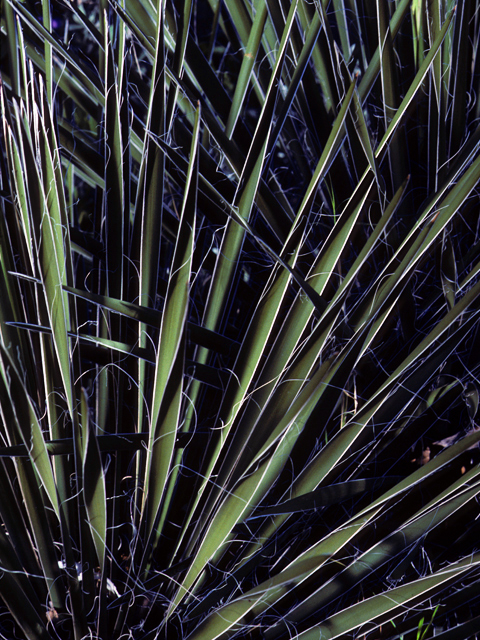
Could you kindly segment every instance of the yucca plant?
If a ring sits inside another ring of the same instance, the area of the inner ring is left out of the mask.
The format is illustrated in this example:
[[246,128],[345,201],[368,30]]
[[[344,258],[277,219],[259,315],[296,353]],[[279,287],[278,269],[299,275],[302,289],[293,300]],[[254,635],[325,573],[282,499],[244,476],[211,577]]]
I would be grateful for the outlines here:
[[2,11],[0,287],[0,581],[2,638],[205,640],[243,638],[271,640],[333,638],[469,638],[480,632],[479,430],[475,421],[479,400],[480,239],[479,235],[480,117],[480,3],[463,1],[269,0],[102,0],[98,2],[5,0]]

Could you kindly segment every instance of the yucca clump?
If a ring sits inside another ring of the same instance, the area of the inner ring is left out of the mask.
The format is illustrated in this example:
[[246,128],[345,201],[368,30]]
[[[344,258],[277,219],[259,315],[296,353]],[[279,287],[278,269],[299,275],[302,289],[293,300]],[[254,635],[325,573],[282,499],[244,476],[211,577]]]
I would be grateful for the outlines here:
[[479,180],[480,176],[480,2],[441,0],[313,0],[180,0],[4,1],[1,21],[0,413],[0,636],[9,639],[189,640],[361,638],[464,639],[480,634],[479,468],[480,282]]

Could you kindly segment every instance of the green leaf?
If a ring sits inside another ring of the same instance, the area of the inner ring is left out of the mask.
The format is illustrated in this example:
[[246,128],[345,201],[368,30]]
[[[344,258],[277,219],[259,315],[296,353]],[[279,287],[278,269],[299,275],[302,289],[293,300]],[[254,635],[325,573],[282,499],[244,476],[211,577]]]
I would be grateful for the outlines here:
[[19,375],[5,347],[0,342],[0,361],[2,407],[10,406],[9,417],[11,421],[11,426],[15,428],[16,433],[12,430],[9,435],[15,439],[10,444],[17,444],[19,439],[26,446],[29,456],[54,510],[57,515],[59,508],[55,482],[42,431],[33,406]]
[[200,105],[198,105],[190,153],[189,171],[187,175],[185,192],[180,219],[180,225],[170,274],[162,319],[156,365],[146,471],[145,494],[148,500],[146,507],[147,535],[151,535],[157,518],[157,514],[165,488],[177,433],[178,415],[182,393],[183,352],[191,271],[196,209],[198,160],[198,135],[200,123]]
[[[428,599],[440,586],[444,587],[461,579],[462,575],[467,575],[478,563],[479,559],[478,555],[453,565],[447,569],[438,571],[427,577],[418,579],[412,583],[393,588],[386,594],[377,595],[347,609],[331,616],[326,624],[317,626],[303,632],[298,636],[300,640],[308,640],[320,637],[331,639],[339,637],[353,630],[361,630],[364,624],[374,621],[373,628],[376,628],[390,619],[402,614],[406,607],[417,605]],[[370,623],[369,630],[373,627]]]
[[85,390],[82,390],[81,410],[82,432],[83,491],[88,520],[102,575],[104,570],[106,549],[106,528],[107,522],[106,515],[106,492],[104,472],[98,440],[89,420],[89,412]]

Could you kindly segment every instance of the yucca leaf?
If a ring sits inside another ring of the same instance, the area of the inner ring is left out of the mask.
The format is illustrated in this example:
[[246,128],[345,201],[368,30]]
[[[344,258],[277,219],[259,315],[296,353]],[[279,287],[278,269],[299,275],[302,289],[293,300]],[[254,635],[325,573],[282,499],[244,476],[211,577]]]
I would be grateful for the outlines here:
[[[395,504],[411,490],[419,487],[420,483],[443,468],[450,466],[452,462],[477,443],[480,439],[480,432],[469,435],[450,447],[427,465],[423,466],[389,490],[342,527],[290,563],[286,569],[276,577],[252,590],[252,597],[266,594],[269,589],[277,589],[274,600],[290,591],[296,583],[308,577],[325,562],[336,554],[373,519],[377,518],[381,512],[379,505]],[[227,610],[223,613],[221,609],[214,613],[212,617],[228,620]],[[247,609],[257,608],[261,601],[257,600]],[[249,601],[250,593],[246,592],[244,600]],[[306,493],[304,501],[310,501],[310,496]],[[217,596],[217,603],[222,595],[221,589]],[[264,605],[268,602],[264,595],[263,599]],[[235,620],[241,620],[239,615]]]
[[104,155],[108,160],[105,169],[105,208],[108,213],[106,220],[105,237],[108,294],[114,298],[124,299],[123,286],[126,279],[124,275],[124,252],[127,220],[130,214],[129,207],[129,194],[125,189],[129,182],[128,177],[128,141],[123,138],[128,127],[125,121],[127,107],[126,102],[126,96],[122,95],[122,83],[119,84],[120,72],[116,73],[113,57],[113,48],[110,41],[106,40],[104,45],[106,62],[105,107],[105,119],[106,123],[105,138],[106,149]]
[[256,8],[256,12],[254,20],[246,46],[241,69],[239,73],[225,130],[227,136],[231,138],[245,98],[250,78],[259,50],[265,24],[267,17],[267,4],[262,0]]
[[[41,40],[48,43],[57,54],[68,63],[72,66],[73,72],[77,75],[80,80],[80,84],[84,90],[88,93],[90,98],[98,102],[102,100],[99,83],[94,80],[95,75],[87,71],[87,67],[81,67],[77,59],[69,54],[67,50],[50,32],[45,26],[41,24],[23,4],[17,0],[9,0],[9,1],[24,21],[39,36]],[[45,64],[45,60],[40,57],[42,64]]]
[[368,480],[354,480],[318,488],[311,492],[267,509],[255,514],[255,518],[265,517],[271,515],[287,514],[310,509],[316,509],[322,506],[332,504],[336,504],[351,497],[368,491],[375,486],[376,481],[372,479]]
[[[23,147],[27,162],[31,161],[26,172],[30,175],[31,194],[36,192],[37,198],[30,202],[29,225],[25,231],[29,235],[29,226],[35,239],[38,255],[37,269],[44,286],[44,292],[48,315],[54,337],[54,346],[69,412],[73,415],[73,400],[74,394],[70,376],[70,353],[67,332],[70,327],[69,310],[61,287],[66,284],[69,267],[68,241],[66,234],[68,229],[63,194],[59,194],[58,175],[55,159],[56,150],[53,121],[48,110],[48,105],[44,105],[41,124],[38,117],[34,117],[33,124],[35,137],[39,142],[40,168],[36,169],[34,160],[36,149],[25,146],[26,136]],[[43,94],[43,85],[40,81],[40,90]],[[38,181],[36,185],[31,185],[34,180]]]
[[22,443],[26,448],[29,458],[29,464],[18,460],[18,469],[23,498],[27,506],[27,514],[33,528],[33,533],[45,575],[55,606],[60,606],[63,601],[60,586],[56,581],[59,572],[55,560],[56,555],[51,543],[51,533],[46,511],[38,508],[38,504],[44,504],[40,485],[57,518],[60,518],[60,507],[58,502],[56,485],[40,426],[30,399],[27,394],[21,379],[4,346],[0,344],[1,362],[1,393],[2,419],[12,427],[8,435],[11,439],[10,444],[16,445]]
[[221,552],[222,547],[233,528],[240,519],[245,519],[265,492],[269,489],[274,479],[285,464],[289,453],[299,433],[299,428],[293,423],[279,439],[274,452],[266,462],[260,465],[257,471],[253,473],[236,487],[234,491],[227,496],[218,509],[212,520],[200,547],[193,560],[190,568],[181,584],[176,596],[169,608],[170,616],[180,601],[192,592],[193,587],[209,561],[216,553]]
[[[461,494],[456,498],[436,506],[435,512],[428,513],[421,517],[416,514],[412,523],[408,523],[360,556],[362,561],[348,567],[326,585],[323,585],[288,614],[289,621],[294,623],[299,620],[306,619],[310,613],[340,595],[346,584],[356,585],[363,579],[375,568],[381,566],[394,557],[420,537],[425,536],[447,517],[452,515],[467,503],[469,499],[474,499],[478,492],[478,485],[463,495]],[[271,638],[279,637],[280,629],[276,630],[272,629],[267,635]],[[418,586],[414,581],[410,585],[414,592]],[[382,601],[381,596],[377,600]]]
[[[148,499],[147,525],[148,537],[152,532],[158,509],[164,492],[177,431],[178,412],[180,408],[182,381],[178,371],[183,369],[183,346],[188,298],[188,289],[190,281],[197,194],[197,153],[200,118],[200,104],[196,112],[196,123],[190,153],[189,172],[187,176],[185,193],[180,220],[180,226],[167,291],[165,304],[160,331],[160,338],[157,356],[148,452],[146,477],[149,481],[144,488]],[[167,386],[170,382],[173,388],[172,402],[167,392]]]
[[[405,606],[416,604],[426,600],[440,586],[461,580],[462,575],[467,575],[470,571],[475,570],[479,557],[475,556],[464,561],[459,562],[448,569],[438,571],[427,577],[421,578],[413,583],[393,588],[389,593],[375,596],[332,616],[327,623],[303,632],[298,637],[302,640],[318,638],[320,632],[324,638],[336,638],[356,629],[361,630],[363,625],[373,620],[377,621],[375,627],[404,612]],[[267,638],[276,637],[268,633]],[[369,624],[369,629],[373,628]]]
[[452,53],[452,61],[450,77],[447,79],[449,82],[449,95],[453,111],[449,136],[449,154],[451,155],[455,150],[460,148],[462,136],[461,132],[464,127],[466,116],[465,109],[460,97],[465,91],[466,74],[460,70],[465,68],[466,61],[468,57],[468,37],[467,37],[469,18],[471,7],[462,3],[457,6],[452,45],[451,49]]
[[419,89],[426,75],[433,63],[438,53],[452,21],[456,11],[452,11],[448,16],[425,58],[422,62],[417,73],[389,125],[385,134],[379,144],[377,150],[377,156],[383,151],[387,142],[397,127],[400,121],[404,116],[412,101]]
[[5,13],[5,20],[7,32],[8,61],[10,76],[10,81],[14,92],[17,96],[21,97],[20,72],[20,57],[22,49],[18,45],[18,34],[15,14],[13,8],[9,3],[5,3],[4,9]]
[[9,0],[2,18],[2,117],[0,178],[0,513],[1,617],[4,634],[21,637],[121,638],[140,635],[143,640],[306,637],[422,637],[441,630],[447,639],[475,633],[478,586],[477,558],[480,431],[476,430],[480,251],[477,215],[480,128],[472,98],[479,92],[478,1],[453,8],[453,1],[368,3],[363,0],[182,2],[138,0],[77,4]]
[[[282,417],[288,414],[290,403],[295,396],[300,385],[289,382],[289,386],[294,390],[287,392],[287,385],[283,384],[280,393],[271,399],[271,403],[266,405],[265,417],[261,418],[256,423],[247,412],[243,418],[244,426],[231,446],[232,450],[244,450],[246,440],[249,445],[249,452],[248,459],[243,453],[242,457],[247,459],[249,465],[259,456],[263,455],[264,449],[275,435],[275,431],[270,435],[269,424],[277,424],[277,433],[282,423]],[[303,364],[298,356],[295,366],[291,368],[290,375],[293,379],[299,379],[307,374],[319,352],[319,347],[316,342],[313,347],[308,350],[308,355]],[[262,373],[263,380],[272,380],[272,365],[276,362],[281,364],[276,364],[277,371],[281,371],[285,365],[285,354],[290,352],[284,347],[280,346],[274,349],[269,359],[272,363],[268,369]],[[284,332],[286,339],[292,340],[292,335],[297,336],[301,333],[298,329],[300,323],[299,314],[293,317],[292,324],[288,325]],[[240,458],[235,463],[236,475],[245,468],[246,460]],[[269,385],[261,385],[261,392],[265,398]],[[257,434],[255,430],[259,423],[263,428]],[[318,270],[323,276],[326,266]],[[335,243],[331,242],[332,254],[335,249]],[[344,241],[340,235],[339,240],[342,248]],[[373,234],[370,239],[374,242],[377,235]],[[303,304],[303,310],[303,316],[308,311]],[[388,218],[388,211],[383,220],[384,224]],[[332,263],[332,267],[339,258],[335,257]],[[326,317],[322,323],[328,327]],[[356,273],[354,264],[351,273]],[[252,403],[252,408],[255,416],[255,407]],[[347,285],[348,275],[343,284]],[[299,311],[302,311],[302,305],[299,305]],[[325,370],[321,375],[328,375]],[[256,391],[256,398],[261,397]],[[390,211],[394,211],[394,202],[393,205]],[[328,378],[325,376],[325,386]],[[250,427],[247,417],[250,419]],[[261,443],[262,448],[258,449]]]
[[[44,45],[45,75],[46,73],[46,86],[47,100],[48,104],[52,104],[53,92],[53,69],[52,46],[48,40],[45,40]],[[46,0],[42,0],[42,15],[43,25],[51,34],[52,28],[52,22],[50,6],[50,2]]]
[[98,441],[89,420],[87,398],[83,389],[81,405],[82,440],[83,486],[84,497],[88,520],[100,567],[103,575],[106,550],[106,493],[104,473]]
[[[359,87],[359,92],[361,100],[363,101],[370,91],[381,69],[381,42],[376,48],[365,71]],[[411,4],[410,0],[401,0],[398,4],[390,22],[389,27],[393,40],[397,36],[398,32],[410,9]]]
[[453,307],[455,303],[457,284],[457,273],[454,249],[449,238],[449,236],[444,233],[441,260],[441,277],[444,294],[446,300],[449,308]]
[[[190,23],[192,16],[192,0],[185,0],[182,9],[179,13],[179,28],[174,37],[175,45],[174,58],[172,64],[172,71],[178,78],[182,77],[184,70],[186,48],[188,39],[188,35],[190,28]],[[166,109],[166,129],[170,131],[175,106],[178,101],[178,85],[172,86],[171,83],[168,97],[168,101]]]
[[[10,404],[12,413],[9,418],[17,430],[13,444],[17,444],[19,439],[27,447],[28,453],[54,510],[58,516],[58,504],[55,483],[42,432],[30,400],[23,385],[20,377],[4,346],[0,343],[1,363],[2,389],[3,402]],[[19,415],[15,415],[14,410],[23,412]]]

